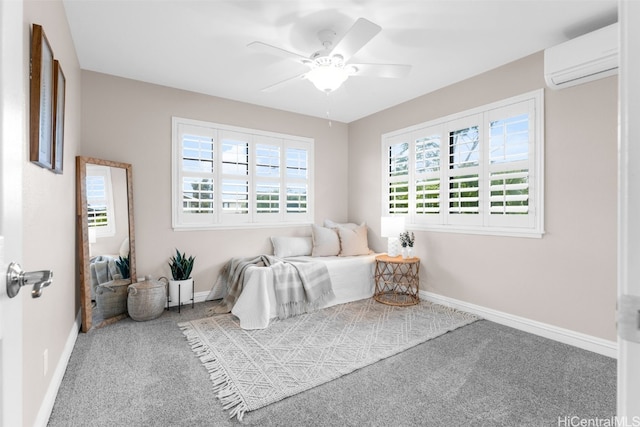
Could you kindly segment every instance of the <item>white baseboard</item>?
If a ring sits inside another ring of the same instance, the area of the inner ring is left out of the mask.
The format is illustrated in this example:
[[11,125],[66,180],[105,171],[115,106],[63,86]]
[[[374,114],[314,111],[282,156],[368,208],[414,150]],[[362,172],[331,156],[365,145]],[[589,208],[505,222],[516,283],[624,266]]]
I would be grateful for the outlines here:
[[[195,303],[204,302],[209,293],[209,291],[206,291],[202,292],[194,292],[193,297],[193,302]],[[181,302],[182,306],[189,306],[191,305],[191,301],[189,298],[189,300]],[[177,303],[175,304],[168,306],[171,308],[175,308],[179,305]],[[165,307],[166,309],[166,304]]]
[[429,292],[424,291],[420,291],[421,298],[439,304],[451,307],[477,315],[487,320],[550,339],[613,358],[617,358],[617,351],[618,347],[617,342],[606,340],[566,329],[521,317],[491,309]]
[[209,293],[209,291],[205,291],[203,292],[198,292],[194,293],[194,300],[196,303],[200,302],[204,302]]
[[61,384],[70,358],[77,339],[81,324],[81,311],[78,311],[75,321],[72,326],[67,339],[61,356],[57,364],[48,388],[41,405],[34,423],[34,427],[46,427],[50,418],[57,394]]

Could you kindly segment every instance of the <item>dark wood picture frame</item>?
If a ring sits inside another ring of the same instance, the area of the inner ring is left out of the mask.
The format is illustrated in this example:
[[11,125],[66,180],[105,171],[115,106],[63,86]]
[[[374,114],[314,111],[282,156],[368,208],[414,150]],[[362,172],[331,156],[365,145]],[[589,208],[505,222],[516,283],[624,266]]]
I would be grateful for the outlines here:
[[53,168],[53,147],[54,79],[54,56],[51,47],[41,26],[33,23],[31,53],[30,113],[30,161],[42,167]]
[[54,76],[54,94],[53,133],[53,157],[52,166],[54,173],[63,174],[64,135],[65,100],[65,91],[66,81],[64,73],[58,60],[54,60],[54,66],[53,70]]

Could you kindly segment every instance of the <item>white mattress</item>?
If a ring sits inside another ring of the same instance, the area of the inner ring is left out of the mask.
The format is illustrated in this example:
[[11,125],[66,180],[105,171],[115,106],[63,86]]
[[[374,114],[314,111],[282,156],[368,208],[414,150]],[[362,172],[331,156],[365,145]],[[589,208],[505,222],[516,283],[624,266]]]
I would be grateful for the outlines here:
[[[291,260],[302,259],[311,260],[324,263],[327,267],[332,284],[334,297],[326,301],[320,308],[341,304],[371,297],[374,292],[374,278],[375,258],[376,254],[358,256],[342,257],[335,256],[329,257],[298,257],[286,258]],[[263,329],[268,326],[270,319],[277,317],[275,293],[273,283],[273,276],[269,267],[249,266],[245,272],[243,291],[232,309],[232,313],[237,316],[243,329]],[[206,299],[210,300],[222,298],[225,294],[226,290],[220,288],[218,281]]]

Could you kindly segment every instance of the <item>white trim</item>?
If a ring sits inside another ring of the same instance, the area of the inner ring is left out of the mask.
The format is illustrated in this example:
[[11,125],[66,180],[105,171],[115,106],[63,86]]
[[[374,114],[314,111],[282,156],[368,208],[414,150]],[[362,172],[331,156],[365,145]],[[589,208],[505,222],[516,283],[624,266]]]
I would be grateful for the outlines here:
[[453,228],[445,225],[433,224],[408,224],[407,228],[414,231],[421,230],[433,232],[441,232],[467,234],[500,236],[511,237],[536,238],[542,238],[546,231],[527,231],[520,229],[511,229],[504,227],[486,228],[469,226],[469,227],[456,226]]
[[475,314],[485,319],[526,332],[603,355],[612,358],[617,358],[618,344],[614,341],[606,340],[570,330],[536,321],[480,306],[437,294],[421,290],[420,297],[429,301]]
[[209,295],[210,291],[205,291],[201,292],[198,292],[194,293],[194,301],[195,303],[204,302],[206,301],[206,297]]
[[50,418],[55,401],[76,342],[81,325],[81,311],[79,310],[68,336],[59,361],[54,372],[50,383],[42,402],[33,426],[39,426],[46,427]]
[[283,223],[279,222],[267,223],[247,223],[231,225],[208,225],[208,226],[197,224],[184,225],[174,229],[175,232],[192,231],[205,231],[219,229],[230,230],[263,229],[301,227],[305,226],[307,227],[311,226],[314,222],[305,221],[303,222],[297,222]]
[[0,233],[5,239],[0,251],[0,264],[2,268],[0,283],[0,322],[3,326],[0,336],[0,426],[23,426],[24,393],[23,376],[23,344],[24,336],[23,305],[27,304],[22,294],[12,300],[6,295],[4,275],[9,262],[23,262],[23,231],[26,221],[22,220],[24,187],[23,180],[23,169],[30,167],[25,155],[29,140],[29,118],[27,104],[29,97],[29,87],[28,72],[25,61],[29,54],[24,48],[29,45],[31,25],[26,23],[24,11],[25,7],[22,0],[15,1],[0,1],[0,49],[3,53],[0,66]]
[[[617,294],[618,302],[624,296],[640,296],[640,270],[637,261],[640,250],[638,243],[640,236],[640,228],[637,219],[640,208],[640,178],[638,163],[640,156],[638,145],[640,138],[640,126],[636,119],[640,111],[640,84],[636,77],[640,68],[640,58],[636,53],[640,44],[640,30],[636,24],[640,15],[640,3],[629,0],[618,0],[619,16],[620,64],[618,85],[618,122],[619,126],[618,143],[618,236]],[[638,363],[640,359],[640,343],[623,338],[618,329],[618,342],[619,346],[617,380],[617,416],[621,419],[640,420],[640,367]],[[618,318],[623,314],[618,312]]]

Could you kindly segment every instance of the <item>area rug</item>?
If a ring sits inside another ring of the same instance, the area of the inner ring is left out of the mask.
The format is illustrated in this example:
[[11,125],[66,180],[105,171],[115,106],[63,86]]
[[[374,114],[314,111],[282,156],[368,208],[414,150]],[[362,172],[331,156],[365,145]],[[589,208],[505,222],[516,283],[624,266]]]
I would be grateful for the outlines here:
[[246,412],[255,410],[327,382],[408,349],[426,341],[478,320],[477,316],[424,301],[410,307],[398,307],[381,304],[372,299],[368,299],[331,307],[283,320],[273,320],[268,328],[260,330],[244,330],[240,328],[238,319],[232,314],[217,315],[179,324],[192,348],[209,373],[219,400],[230,415],[241,421]]

